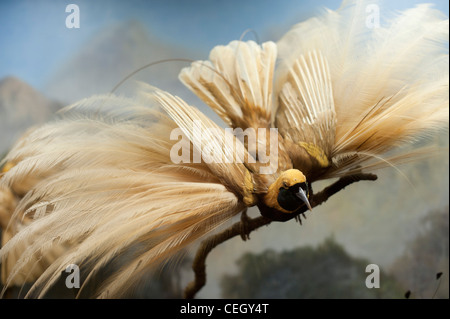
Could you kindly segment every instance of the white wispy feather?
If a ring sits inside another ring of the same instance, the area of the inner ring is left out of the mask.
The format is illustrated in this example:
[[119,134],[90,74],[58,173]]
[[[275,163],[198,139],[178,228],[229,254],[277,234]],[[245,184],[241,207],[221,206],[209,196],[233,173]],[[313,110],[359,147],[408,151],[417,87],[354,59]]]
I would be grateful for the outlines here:
[[[385,160],[378,160],[388,151],[430,134],[433,130],[445,127],[448,122],[448,94],[449,80],[448,33],[449,21],[442,13],[424,4],[392,16],[384,10],[380,17],[380,26],[367,25],[368,14],[366,10],[369,3],[365,1],[345,1],[337,11],[327,11],[322,15],[296,25],[277,43],[281,67],[277,69],[275,86],[279,92],[286,88],[287,78],[301,55],[311,52],[319,52],[328,63],[336,115],[335,141],[328,145],[335,166],[320,178],[326,178],[342,176],[354,169],[383,167],[413,158],[420,153],[409,151],[405,154],[398,154]],[[286,127],[293,126],[285,120],[277,122],[277,126]],[[374,5],[383,10],[383,4],[371,1],[370,5]],[[276,113],[277,119],[283,119],[284,114],[282,110]],[[299,91],[299,87],[293,87],[293,91]]]
[[[157,112],[153,109],[140,107],[139,102],[113,97],[94,97],[71,107],[66,119],[49,124],[29,134],[7,157],[8,161],[18,163],[1,180],[2,185],[14,189],[14,184],[25,180],[28,175],[38,178],[19,203],[11,220],[20,224],[24,215],[34,220],[6,243],[1,251],[1,256],[10,258],[17,249],[22,249],[6,283],[15,283],[14,279],[27,269],[32,269],[36,258],[43,252],[52,250],[55,246],[64,246],[66,251],[53,262],[39,277],[29,276],[27,280],[36,280],[37,296],[43,295],[69,263],[83,264],[95,261],[92,273],[107,263],[119,252],[141,241],[146,243],[147,250],[119,272],[123,285],[115,281],[101,292],[117,296],[123,291],[124,285],[132,285],[131,275],[173,254],[184,246],[213,229],[243,209],[236,195],[227,190],[214,173],[204,164],[187,165],[188,170],[184,171],[177,165],[172,164],[169,154],[174,141],[167,140],[171,129],[176,127],[175,122],[162,113]],[[90,104],[109,108],[108,116],[92,115],[82,115]],[[160,94],[159,98],[163,101],[172,97]],[[24,250],[19,244],[24,242],[29,243]],[[233,172],[232,167],[227,169],[228,174]]]

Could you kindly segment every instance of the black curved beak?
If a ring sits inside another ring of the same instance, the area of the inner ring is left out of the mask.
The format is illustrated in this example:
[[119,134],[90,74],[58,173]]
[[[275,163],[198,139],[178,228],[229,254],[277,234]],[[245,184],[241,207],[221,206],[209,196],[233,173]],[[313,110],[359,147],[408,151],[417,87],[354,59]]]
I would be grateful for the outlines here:
[[303,201],[311,212],[312,208],[308,200],[307,196],[302,188],[300,187],[298,192],[295,195]]

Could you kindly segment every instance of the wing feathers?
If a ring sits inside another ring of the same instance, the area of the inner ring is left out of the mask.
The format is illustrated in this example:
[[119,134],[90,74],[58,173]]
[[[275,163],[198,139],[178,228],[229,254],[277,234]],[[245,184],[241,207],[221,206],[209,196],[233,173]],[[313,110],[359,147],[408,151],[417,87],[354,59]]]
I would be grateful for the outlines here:
[[[225,131],[212,121],[196,109],[186,104],[184,101],[165,92],[159,91],[155,93],[155,97],[193,143],[197,151],[201,153],[202,158],[217,178],[240,198],[244,197],[246,193],[245,178],[249,172],[244,164],[249,159],[249,155],[240,141],[234,135],[226,135]],[[238,149],[242,151],[235,151]]]
[[260,46],[252,41],[245,42],[237,41],[232,41],[228,46],[216,46],[210,53],[210,61],[196,61],[188,68],[183,69],[180,74],[180,80],[203,100],[207,104],[217,112],[228,125],[245,129],[249,127],[257,128],[270,127],[270,122],[272,103],[272,88],[274,67],[277,53],[276,46],[273,42],[266,42]]
[[[320,52],[312,51],[295,60],[289,71],[286,82],[282,87],[279,97],[279,103],[275,123],[282,135],[294,143],[294,148],[304,147],[309,155],[315,158],[319,169],[328,165],[326,157],[330,157],[334,144],[335,128],[336,122],[332,88],[327,61]],[[307,160],[295,157],[295,149],[290,152],[294,160],[294,166],[303,171],[307,170],[303,163]],[[321,160],[321,154],[326,156]],[[313,152],[310,150],[318,150]]]

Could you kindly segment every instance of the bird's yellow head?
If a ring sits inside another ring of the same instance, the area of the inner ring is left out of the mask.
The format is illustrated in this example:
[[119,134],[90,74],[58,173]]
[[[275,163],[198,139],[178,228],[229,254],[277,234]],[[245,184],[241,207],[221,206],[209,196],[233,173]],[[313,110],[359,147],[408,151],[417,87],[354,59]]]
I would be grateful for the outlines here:
[[308,199],[309,193],[306,178],[302,172],[296,169],[290,169],[281,173],[277,179],[269,188],[267,193],[264,198],[265,205],[285,213],[292,213],[305,204],[311,211],[311,206]]

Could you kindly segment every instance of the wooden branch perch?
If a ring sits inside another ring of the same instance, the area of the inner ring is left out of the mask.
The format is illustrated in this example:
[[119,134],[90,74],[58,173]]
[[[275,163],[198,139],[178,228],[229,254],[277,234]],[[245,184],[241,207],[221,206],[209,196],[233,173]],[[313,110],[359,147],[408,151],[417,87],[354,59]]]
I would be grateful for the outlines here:
[[[195,279],[186,286],[183,296],[187,299],[193,299],[198,291],[206,284],[206,266],[205,262],[208,255],[216,246],[234,237],[245,233],[247,236],[253,231],[265,225],[270,224],[273,220],[264,216],[260,216],[252,219],[248,218],[236,223],[218,234],[213,235],[202,241],[194,259],[192,267],[195,275]],[[375,181],[378,177],[373,174],[358,173],[358,174],[343,177],[317,194],[311,194],[310,201],[312,207],[318,206],[324,202],[329,198],[351,184],[360,181],[366,180]],[[287,216],[284,220],[276,219],[279,221],[286,221],[297,217],[305,212],[306,207],[297,212],[290,214],[283,214]]]

